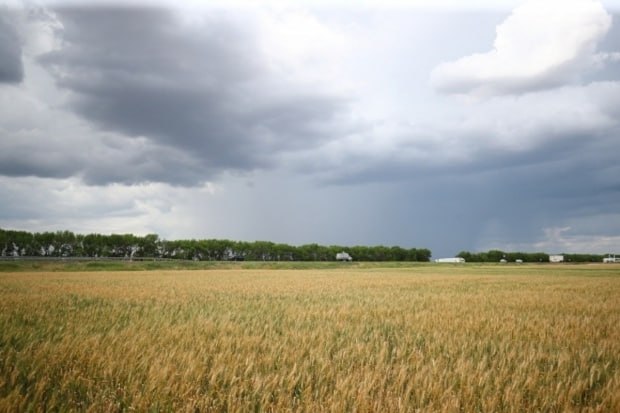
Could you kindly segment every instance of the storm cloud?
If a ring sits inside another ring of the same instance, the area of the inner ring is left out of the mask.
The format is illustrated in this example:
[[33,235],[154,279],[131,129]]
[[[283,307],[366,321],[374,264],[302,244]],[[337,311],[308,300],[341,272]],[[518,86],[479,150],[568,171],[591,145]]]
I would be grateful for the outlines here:
[[21,42],[16,29],[12,22],[14,21],[15,17],[11,11],[6,7],[0,6],[0,83],[18,83],[22,81],[24,74],[22,59],[22,53]]
[[[120,133],[131,139],[141,138],[164,151],[151,150],[130,162],[142,165],[149,156],[153,165],[167,165],[166,170],[184,167],[195,170],[186,174],[163,174],[154,169],[150,179],[183,184],[198,184],[226,170],[248,170],[273,167],[277,153],[316,146],[329,137],[331,123],[347,106],[346,98],[331,93],[323,86],[297,84],[279,76],[269,65],[257,40],[259,36],[253,20],[217,11],[186,22],[168,8],[62,8],[55,11],[63,27],[62,34],[63,47],[41,56],[40,61],[53,73],[59,87],[72,92],[69,108],[102,130]],[[97,179],[95,169],[87,170],[91,182],[104,182],[110,178],[103,174]],[[167,147],[178,153],[179,163],[166,151]]]

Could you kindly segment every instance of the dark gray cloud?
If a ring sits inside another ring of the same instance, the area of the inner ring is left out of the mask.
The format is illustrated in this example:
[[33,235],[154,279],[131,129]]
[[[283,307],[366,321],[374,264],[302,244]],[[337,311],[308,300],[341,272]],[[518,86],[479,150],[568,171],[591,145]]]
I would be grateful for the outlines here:
[[55,178],[66,178],[74,175],[76,171],[76,165],[70,163],[66,157],[58,157],[51,154],[38,153],[36,154],[31,153],[27,154],[9,151],[4,151],[0,156],[0,175],[19,177],[20,176],[37,176]]
[[197,184],[205,180],[205,176],[216,173],[216,170],[205,167],[202,159],[184,151],[173,148],[145,144],[138,148],[132,147],[131,142],[125,145],[117,146],[111,150],[107,147],[105,152],[93,154],[91,158],[91,164],[83,168],[79,174],[84,182],[89,185],[105,185],[109,183],[118,183],[128,185],[147,182],[164,182],[185,185]]
[[[537,158],[493,168],[464,171],[447,175],[441,170],[416,171],[408,181],[396,183],[394,191],[383,196],[385,212],[376,217],[384,227],[404,233],[398,242],[403,242],[409,237],[421,238],[436,256],[451,256],[462,250],[486,250],[492,248],[538,250],[550,252],[562,252],[562,246],[554,245],[536,246],[535,240],[544,237],[543,229],[566,225],[572,221],[589,220],[587,225],[573,225],[578,234],[588,234],[594,228],[598,236],[617,236],[620,226],[616,217],[620,200],[619,179],[604,175],[594,159],[576,160],[583,146],[577,145],[573,150],[574,157],[550,156],[546,160],[540,153]],[[579,251],[597,250],[597,246],[583,244],[575,249]],[[612,165],[610,157],[598,157],[599,162]],[[600,217],[606,215],[614,218],[604,224]],[[545,149],[554,150],[551,145]],[[593,154],[586,154],[587,159]]]
[[[63,47],[41,57],[40,61],[53,73],[59,86],[75,93],[69,107],[74,111],[103,130],[112,131],[132,137],[144,137],[156,146],[184,152],[190,171],[183,174],[159,173],[155,167],[150,177],[144,168],[137,172],[139,179],[160,180],[181,184],[196,184],[212,177],[223,170],[248,170],[273,166],[276,154],[285,151],[316,146],[330,135],[329,125],[337,114],[346,109],[346,100],[321,90],[297,85],[293,82],[278,78],[268,65],[257,41],[256,30],[251,19],[215,12],[197,16],[195,21],[184,21],[171,10],[156,8],[129,8],[95,7],[91,8],[61,8],[55,11],[64,28],[62,32]],[[173,169],[185,168],[162,150],[148,154],[157,157],[146,161]],[[101,182],[113,178],[109,173],[96,177],[97,168],[91,168],[88,172],[89,182]]]
[[7,7],[0,6],[0,83],[18,83],[23,80],[24,72],[22,60],[22,49],[20,40],[16,28],[13,23],[15,17]]

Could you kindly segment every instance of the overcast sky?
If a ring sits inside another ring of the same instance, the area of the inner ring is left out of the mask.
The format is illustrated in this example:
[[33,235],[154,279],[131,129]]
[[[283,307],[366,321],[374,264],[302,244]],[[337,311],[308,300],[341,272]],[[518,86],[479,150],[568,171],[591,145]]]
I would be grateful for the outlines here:
[[157,233],[164,238],[223,238],[237,240],[265,240],[295,244],[394,245],[431,248],[434,258],[494,248],[517,251],[620,253],[620,1],[579,0],[497,1],[463,2],[300,2],[210,2],[143,2],[139,3],[0,1],[0,228],[34,231],[69,230],[80,233]]

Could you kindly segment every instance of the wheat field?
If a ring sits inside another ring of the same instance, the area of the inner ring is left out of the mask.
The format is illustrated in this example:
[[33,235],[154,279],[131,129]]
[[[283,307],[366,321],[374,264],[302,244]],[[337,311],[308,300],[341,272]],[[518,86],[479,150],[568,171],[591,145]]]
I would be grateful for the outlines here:
[[454,266],[422,265],[409,268],[359,268],[287,270],[240,270],[105,272],[30,272],[0,273],[0,411],[69,411],[360,412],[620,412],[620,266]]

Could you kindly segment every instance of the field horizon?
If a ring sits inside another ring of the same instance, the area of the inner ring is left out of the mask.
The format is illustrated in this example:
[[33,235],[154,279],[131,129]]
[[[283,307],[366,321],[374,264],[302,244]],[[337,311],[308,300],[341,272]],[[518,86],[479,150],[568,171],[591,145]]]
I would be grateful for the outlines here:
[[329,261],[246,261],[208,260],[202,261],[170,259],[139,259],[133,260],[120,258],[116,259],[68,258],[69,259],[57,258],[50,259],[43,257],[15,257],[17,258],[0,259],[0,272],[82,272],[119,271],[166,271],[173,270],[177,271],[194,270],[227,270],[236,269],[241,270],[266,269],[270,270],[361,269],[367,269],[398,268],[402,269],[439,268],[441,273],[441,268],[460,268],[465,270],[473,268],[505,268],[512,269],[523,268],[527,271],[536,268],[543,270],[553,268],[564,268],[568,269],[583,268],[620,269],[620,263],[582,262],[543,263],[485,262],[446,263],[407,261],[353,261],[349,262]]

